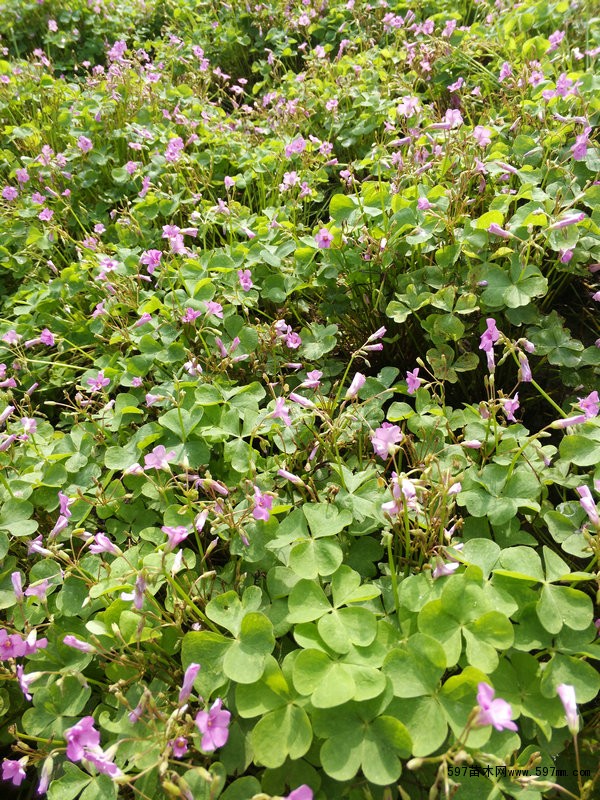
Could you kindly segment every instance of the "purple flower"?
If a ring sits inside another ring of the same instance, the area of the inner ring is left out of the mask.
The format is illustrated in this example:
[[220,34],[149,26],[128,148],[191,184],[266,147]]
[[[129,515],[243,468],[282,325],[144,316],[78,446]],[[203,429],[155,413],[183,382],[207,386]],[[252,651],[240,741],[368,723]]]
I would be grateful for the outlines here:
[[143,610],[144,593],[146,589],[146,582],[142,574],[138,574],[134,586],[134,591],[129,593],[123,592],[121,595],[121,599],[127,601],[133,601],[134,607],[138,610]]
[[460,566],[460,562],[454,562],[448,563],[442,562],[438,562],[436,566],[432,572],[432,576],[434,580],[442,577],[448,576],[454,573]]
[[273,497],[267,494],[262,493],[256,485],[254,488],[254,506],[252,511],[253,519],[267,521],[270,517],[270,511],[273,505]]
[[523,352],[519,352],[518,355],[520,365],[519,370],[519,380],[522,382],[532,382],[532,374],[528,359]]
[[100,532],[94,535],[94,541],[89,547],[90,552],[94,553],[94,554],[109,553],[116,555],[121,554],[121,551],[104,533]]
[[319,230],[315,236],[315,241],[318,247],[322,249],[328,249],[330,248],[334,238],[330,231],[324,227]]
[[165,447],[163,445],[159,445],[154,448],[150,454],[145,455],[144,460],[145,468],[154,468],[168,471],[170,470],[169,461],[175,458],[176,454],[174,450],[167,452]]
[[100,741],[100,733],[94,728],[95,722],[93,716],[86,716],[73,726],[65,730],[65,738],[67,742],[67,747],[66,754],[68,759],[72,761],[79,761],[85,757],[87,748],[92,748],[99,747]]
[[200,664],[192,662],[185,671],[182,686],[179,694],[178,701],[180,705],[186,702],[193,690],[195,680],[201,668]]
[[397,449],[397,445],[402,441],[403,435],[399,427],[388,422],[384,422],[380,427],[376,429],[371,437],[371,441],[375,453],[382,459],[386,459],[395,453]]
[[575,690],[573,686],[568,684],[561,684],[557,686],[557,693],[560,698],[565,710],[568,728],[571,734],[575,736],[579,729],[579,721],[576,700]]
[[39,672],[36,672],[25,674],[23,666],[19,664],[16,668],[17,679],[20,687],[26,699],[30,701],[32,700],[32,696],[29,692],[30,685],[43,674]]
[[168,539],[166,547],[167,552],[174,550],[178,545],[188,537],[190,532],[186,526],[162,526],[161,530],[167,535]]
[[516,731],[518,730],[516,723],[511,720],[512,712],[510,704],[504,700],[499,698],[494,699],[495,691],[491,686],[481,681],[478,685],[477,701],[479,708],[479,712],[476,719],[476,724],[483,726],[488,725],[492,725],[496,730],[501,731],[505,729]]
[[92,140],[87,137],[82,135],[78,138],[77,142],[78,146],[82,153],[87,153],[93,149],[93,144]]
[[252,275],[249,269],[243,270],[241,269],[237,272],[240,285],[243,291],[249,291],[253,286]]
[[580,222],[587,218],[585,212],[580,212],[579,214],[571,215],[564,218],[555,222],[549,226],[548,230],[558,230]]
[[512,74],[512,69],[511,64],[505,61],[502,65],[499,74],[498,79],[501,83],[503,81]]
[[26,644],[22,637],[18,634],[10,634],[4,629],[0,629],[0,660],[6,660],[12,658],[23,657],[26,653]]
[[10,781],[16,786],[19,786],[26,777],[26,773],[24,767],[27,763],[27,757],[17,760],[4,759],[2,765],[2,776],[3,780]]
[[226,710],[222,710],[222,701],[219,697],[208,711],[199,711],[195,718],[195,722],[199,730],[202,735],[201,746],[205,752],[212,752],[218,748],[224,746],[228,739],[231,714]]
[[409,394],[414,394],[421,384],[423,379],[418,376],[419,368],[415,368],[412,372],[406,372],[407,389]]
[[486,321],[486,330],[481,336],[479,349],[486,352],[488,368],[491,372],[495,369],[494,352],[494,345],[500,337],[500,333],[497,328],[495,320],[489,317]]
[[63,639],[63,644],[74,648],[86,653],[94,652],[94,647],[88,643],[83,641],[79,639],[73,635],[66,635]]
[[297,333],[290,331],[284,338],[284,342],[285,346],[291,349],[297,349],[302,343],[301,337]]
[[50,209],[48,208],[44,208],[38,215],[38,218],[42,221],[50,221],[55,213]]
[[5,186],[2,191],[2,198],[8,201],[14,201],[18,196],[18,191],[15,187],[9,186]]
[[598,416],[600,409],[600,399],[598,391],[594,390],[584,398],[578,398],[578,407],[585,412],[584,413],[587,419],[591,419]]
[[569,417],[556,420],[550,423],[550,427],[556,429],[563,429],[572,426],[584,423],[587,419],[587,417],[584,413],[580,415],[576,415]]
[[15,571],[11,573],[11,580],[16,599],[19,603],[22,601],[24,596],[22,586],[22,582],[21,575],[19,571]]
[[364,385],[366,381],[366,377],[358,371],[354,377],[345,395],[345,399],[352,399],[356,398],[360,390]]
[[202,316],[202,312],[194,309],[190,307],[187,307],[184,314],[181,318],[182,323],[190,323],[199,317]]
[[308,785],[304,784],[292,791],[284,800],[313,800],[313,791]]
[[88,378],[87,383],[93,393],[102,390],[110,384],[110,379],[106,378],[103,370],[100,370],[95,378]]
[[512,237],[512,234],[508,231],[504,229],[496,223],[491,223],[487,230],[491,234],[496,235],[502,238],[507,239]]

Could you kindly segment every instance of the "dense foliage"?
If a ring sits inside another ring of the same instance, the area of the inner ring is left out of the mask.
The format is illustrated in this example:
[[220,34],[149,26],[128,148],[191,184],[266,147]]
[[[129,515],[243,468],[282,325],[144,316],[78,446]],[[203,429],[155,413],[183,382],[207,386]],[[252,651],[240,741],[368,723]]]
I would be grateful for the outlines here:
[[377,0],[235,0],[3,1],[0,5],[0,558],[0,702],[2,777],[20,798],[47,793],[49,800],[140,798],[351,800],[594,797],[600,786],[598,693],[600,557],[600,323],[600,149],[594,137],[600,117],[600,28],[586,0],[385,2]]

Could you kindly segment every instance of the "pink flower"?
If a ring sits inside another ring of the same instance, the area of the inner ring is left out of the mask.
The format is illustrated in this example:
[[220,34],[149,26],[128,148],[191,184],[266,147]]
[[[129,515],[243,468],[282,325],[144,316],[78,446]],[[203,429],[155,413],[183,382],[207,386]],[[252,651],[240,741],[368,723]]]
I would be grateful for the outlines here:
[[252,512],[254,519],[266,521],[270,518],[270,511],[273,505],[273,497],[263,493],[256,485],[254,488],[254,504]]
[[474,128],[472,136],[480,147],[485,147],[491,143],[491,131],[486,127],[479,125]]
[[494,699],[495,691],[491,686],[481,681],[478,685],[477,701],[479,708],[479,712],[476,719],[476,724],[483,726],[488,725],[492,725],[496,730],[501,731],[505,729],[516,731],[518,730],[516,723],[511,720],[512,712],[510,704],[504,700],[499,698]]
[[443,563],[445,562],[438,562],[436,566],[432,572],[432,578],[435,580],[439,578],[451,575],[459,568],[460,564],[459,562]]
[[54,346],[55,342],[55,337],[48,328],[44,328],[40,334],[40,342],[46,346]]
[[195,719],[195,723],[202,735],[201,746],[205,752],[211,752],[225,745],[228,739],[231,714],[226,710],[222,710],[222,701],[219,697],[208,711],[199,711]]
[[2,776],[3,780],[12,782],[15,786],[19,786],[26,777],[26,772],[24,768],[29,758],[25,757],[23,759],[17,760],[4,759],[2,765]]
[[241,269],[237,272],[240,285],[243,291],[249,291],[253,286],[252,275],[249,269],[243,270]]
[[287,406],[285,404],[285,398],[281,397],[277,397],[275,405],[275,409],[267,415],[267,418],[281,419],[287,427],[291,425],[291,420]]
[[463,119],[461,113],[458,109],[447,109],[444,117],[444,121],[452,128],[460,127],[463,123]]
[[406,372],[407,389],[409,394],[414,394],[419,387],[423,380],[419,377],[418,378],[419,368],[415,368],[412,372]]
[[167,452],[165,447],[162,445],[157,445],[152,451],[152,452],[144,457],[144,464],[145,468],[152,468],[170,471],[169,461],[175,458],[176,454],[174,450]]
[[202,315],[202,311],[197,311],[190,307],[187,307],[184,314],[181,318],[182,323],[190,323]]
[[147,267],[148,274],[152,275],[157,267],[160,266],[162,255],[162,251],[155,249],[149,249],[151,250],[144,251],[140,257],[140,263]]
[[600,516],[590,490],[587,486],[583,485],[577,488],[577,491],[580,497],[580,504],[587,514],[590,521],[596,528],[600,528]]
[[173,550],[183,541],[188,537],[190,532],[186,526],[162,526],[161,529],[168,537],[168,541],[166,547],[166,551],[169,552]]
[[580,212],[580,213],[568,216],[561,219],[555,222],[547,228],[549,230],[558,230],[580,222],[587,218],[585,212]]
[[591,127],[586,127],[583,133],[576,137],[575,144],[570,148],[574,161],[580,161],[586,158],[589,141],[589,134],[591,131]]
[[323,227],[318,232],[315,236],[315,241],[318,247],[322,249],[329,249],[333,241],[333,236],[327,228]]
[[301,346],[302,342],[301,338],[296,332],[291,331],[284,337],[284,342],[285,346],[291,349],[296,349]]
[[380,427],[376,429],[371,437],[371,441],[375,453],[381,458],[385,460],[396,452],[398,445],[404,437],[399,427],[388,422],[384,422]]
[[557,686],[557,693],[560,698],[565,710],[568,728],[571,734],[575,736],[579,729],[579,721],[576,700],[575,690],[573,686],[568,684],[561,684]]
[[191,663],[185,671],[182,686],[179,694],[178,701],[180,705],[186,702],[190,696],[193,690],[195,680],[201,668],[201,665],[197,663]]
[[213,301],[208,301],[205,303],[206,307],[206,313],[217,317],[223,320],[223,309],[221,304],[217,302]]
[[508,398],[504,400],[503,409],[509,421],[516,422],[514,415],[514,413],[519,407],[518,393],[516,393],[513,399]]
[[345,399],[352,399],[356,398],[360,390],[364,385],[366,381],[366,376],[357,371],[345,395]]
[[295,154],[301,154],[305,150],[306,146],[306,142],[302,136],[299,136],[287,145],[285,147],[285,154],[288,159]]
[[14,200],[18,197],[18,190],[11,186],[5,186],[2,191],[2,198],[10,202]]
[[170,746],[174,757],[179,758],[183,757],[188,751],[188,739],[182,736],[180,736],[175,739],[169,741]]
[[66,635],[63,639],[63,644],[78,650],[89,653],[94,651],[94,647],[88,643],[83,641],[79,639],[73,635]]
[[564,38],[565,34],[564,31],[557,30],[549,36],[549,42],[550,46],[545,53],[550,53],[555,51]]
[[489,317],[486,321],[486,330],[481,336],[479,349],[484,350],[487,356],[488,370],[493,371],[495,367],[494,354],[494,345],[500,337],[500,333],[497,328],[495,320]]
[[298,388],[305,388],[318,389],[320,385],[320,379],[323,374],[320,370],[314,370],[307,373],[307,378],[299,384]]
[[38,215],[38,218],[42,221],[50,221],[55,213],[50,209],[48,208],[44,208]]
[[95,554],[108,553],[116,555],[121,554],[121,551],[104,533],[100,532],[94,535],[93,543],[89,547],[90,552]]

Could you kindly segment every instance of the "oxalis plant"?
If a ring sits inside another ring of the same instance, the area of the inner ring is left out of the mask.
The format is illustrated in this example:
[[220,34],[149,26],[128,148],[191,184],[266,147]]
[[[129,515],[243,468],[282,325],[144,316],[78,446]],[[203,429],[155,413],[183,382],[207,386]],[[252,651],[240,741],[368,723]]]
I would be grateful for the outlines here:
[[591,5],[554,2],[435,4],[331,0],[327,3],[132,2],[126,6],[8,2],[0,42],[0,287],[0,731],[3,789],[20,799],[46,795],[50,800],[189,799],[388,800],[594,799],[598,792],[600,473],[598,273],[600,249],[597,59],[600,49]]

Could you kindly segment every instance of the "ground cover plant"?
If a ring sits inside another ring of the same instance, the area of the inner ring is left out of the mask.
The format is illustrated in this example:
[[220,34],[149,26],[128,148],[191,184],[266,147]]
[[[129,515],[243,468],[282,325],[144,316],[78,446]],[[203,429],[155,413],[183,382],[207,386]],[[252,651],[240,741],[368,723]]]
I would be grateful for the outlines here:
[[127,3],[4,0],[0,5],[0,726],[3,790],[10,797],[68,800],[261,798],[383,800],[597,798],[599,789],[600,397],[600,274],[599,20],[592,2],[460,2],[131,0]]

